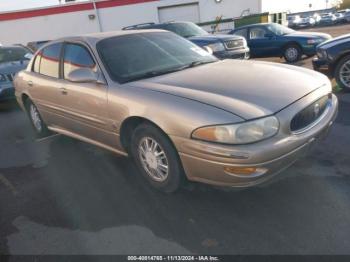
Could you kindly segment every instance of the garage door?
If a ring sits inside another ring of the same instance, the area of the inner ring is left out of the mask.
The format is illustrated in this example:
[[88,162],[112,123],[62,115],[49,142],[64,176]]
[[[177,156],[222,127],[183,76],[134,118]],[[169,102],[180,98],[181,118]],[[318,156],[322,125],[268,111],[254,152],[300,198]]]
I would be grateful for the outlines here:
[[191,4],[181,5],[162,7],[158,8],[158,12],[159,20],[160,22],[179,21],[190,21],[196,23],[200,22],[199,17],[199,8],[198,3],[195,3]]

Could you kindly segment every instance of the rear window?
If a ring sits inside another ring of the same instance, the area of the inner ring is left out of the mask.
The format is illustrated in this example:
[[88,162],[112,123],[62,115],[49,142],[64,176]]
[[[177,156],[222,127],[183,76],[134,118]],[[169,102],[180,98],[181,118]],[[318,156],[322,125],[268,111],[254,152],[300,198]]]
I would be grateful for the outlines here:
[[[62,44],[63,43],[55,43],[43,49],[41,53],[40,52],[41,57],[40,64],[40,74],[56,78],[59,78],[59,73],[60,55]],[[34,67],[35,69],[35,64]]]

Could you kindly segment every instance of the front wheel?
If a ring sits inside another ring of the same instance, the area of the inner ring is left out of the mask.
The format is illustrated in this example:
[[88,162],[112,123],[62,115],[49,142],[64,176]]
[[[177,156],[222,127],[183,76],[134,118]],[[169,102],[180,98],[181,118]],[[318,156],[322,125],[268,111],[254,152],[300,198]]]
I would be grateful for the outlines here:
[[338,86],[348,91],[350,91],[350,55],[348,55],[340,60],[340,61],[337,65],[335,71],[335,78],[337,82]]
[[32,125],[34,129],[34,130],[38,136],[39,137],[43,137],[48,135],[49,133],[49,131],[40,114],[37,108],[34,104],[30,99],[27,99],[25,103],[25,106]]
[[172,193],[179,189],[182,183],[184,177],[183,170],[177,151],[167,136],[164,134],[157,128],[149,124],[143,124],[135,129],[132,139],[131,153],[141,173],[153,187],[166,193]]
[[302,52],[301,48],[297,45],[291,44],[292,45],[288,45],[284,50],[284,56],[285,60],[289,63],[294,63],[300,60],[302,56]]

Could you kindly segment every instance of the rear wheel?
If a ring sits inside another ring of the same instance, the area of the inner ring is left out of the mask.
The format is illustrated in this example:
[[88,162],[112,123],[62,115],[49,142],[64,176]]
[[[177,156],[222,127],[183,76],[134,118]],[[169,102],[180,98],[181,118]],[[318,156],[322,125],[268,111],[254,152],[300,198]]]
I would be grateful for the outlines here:
[[302,55],[302,51],[300,47],[298,45],[294,44],[289,44],[291,45],[286,46],[284,50],[284,56],[285,60],[289,63],[293,63],[298,61],[301,59]]
[[337,82],[338,86],[348,91],[350,91],[350,55],[348,55],[340,60],[340,61],[336,67],[335,72],[335,78]]
[[135,129],[132,139],[131,153],[141,173],[154,188],[167,193],[175,192],[182,184],[184,176],[182,166],[177,151],[167,136],[164,134],[157,128],[150,124],[143,124]]
[[30,99],[27,99],[25,102],[26,109],[32,125],[34,129],[34,130],[39,137],[43,137],[49,135],[50,132],[49,131],[40,114],[37,108],[34,104]]

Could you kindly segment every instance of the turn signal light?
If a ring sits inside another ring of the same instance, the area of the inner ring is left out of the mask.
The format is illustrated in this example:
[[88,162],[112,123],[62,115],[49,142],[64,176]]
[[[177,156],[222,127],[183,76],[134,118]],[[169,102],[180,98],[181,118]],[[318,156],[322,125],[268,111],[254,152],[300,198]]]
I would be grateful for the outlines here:
[[224,170],[227,174],[239,177],[247,177],[251,176],[256,177],[265,174],[268,170],[264,168],[248,167],[224,167]]
[[230,173],[241,175],[249,175],[255,173],[257,170],[257,168],[251,167],[225,167],[224,170],[225,172]]

